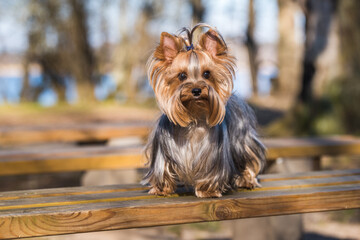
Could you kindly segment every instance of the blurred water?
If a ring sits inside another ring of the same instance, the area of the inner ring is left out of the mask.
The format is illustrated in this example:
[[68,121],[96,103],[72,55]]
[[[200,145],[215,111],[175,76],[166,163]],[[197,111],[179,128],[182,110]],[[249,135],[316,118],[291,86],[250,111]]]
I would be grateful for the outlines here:
[[4,76],[0,76],[0,104],[3,104],[4,102],[11,103],[11,104],[18,103],[20,99],[21,88],[22,84],[22,79],[18,77],[14,76],[7,76],[9,77]]
[[[0,104],[16,104],[20,102],[20,99],[23,82],[22,76],[15,76],[0,76]],[[245,99],[251,97],[252,89],[251,81],[249,72],[244,70],[245,71],[237,71],[235,76],[234,85],[234,92],[241,97]],[[109,73],[101,76],[99,83],[94,87],[94,93],[96,98],[101,101],[105,100],[108,96],[116,91],[116,84],[113,76]],[[259,69],[258,78],[258,85],[259,95],[269,95],[271,88],[271,78],[276,76],[277,72],[276,68],[268,69]],[[41,105],[46,107],[55,105],[58,100],[56,92],[50,87],[46,87],[40,94],[37,100]],[[66,92],[66,100],[71,104],[77,102],[78,96],[75,81],[69,77],[65,78]],[[29,76],[29,83],[31,87],[39,87],[43,82],[43,76],[40,74],[34,74]],[[152,90],[150,86],[146,85],[141,91],[141,95],[152,96]]]
[[116,92],[116,84],[114,79],[112,75],[110,74],[106,74],[101,77],[100,82],[95,88],[95,95],[98,100],[104,100],[110,95],[108,94],[114,93],[115,90]]
[[[16,104],[20,102],[21,93],[23,85],[23,80],[22,76],[11,75],[11,76],[2,75],[0,78],[0,104]],[[116,85],[114,80],[111,74],[107,74],[102,76],[101,77],[99,83],[95,86],[94,91],[95,96],[99,101],[104,100],[111,94],[116,90]],[[58,99],[56,92],[50,87],[46,87],[39,95],[37,101],[43,106],[52,106],[57,103]],[[77,99],[78,99],[76,85],[74,80],[70,78],[65,78],[66,92],[66,98],[67,102],[72,103],[76,103]],[[29,85],[35,88],[40,86],[43,82],[43,76],[38,74],[34,74],[29,76]]]
[[266,66],[268,67],[263,67],[259,69],[257,76],[258,86],[258,95],[263,96],[267,96],[270,94],[271,88],[271,79],[276,77],[278,75],[278,71],[276,67],[274,66]]

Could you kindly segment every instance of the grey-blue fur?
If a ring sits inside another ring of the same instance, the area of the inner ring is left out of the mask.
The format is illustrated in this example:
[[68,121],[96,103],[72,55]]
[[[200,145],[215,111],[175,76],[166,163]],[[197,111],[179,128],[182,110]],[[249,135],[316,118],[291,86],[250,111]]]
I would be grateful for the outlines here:
[[[265,161],[265,148],[258,138],[256,130],[257,123],[252,109],[242,100],[233,94],[226,103],[226,113],[223,122],[213,127],[209,127],[204,123],[191,124],[187,127],[181,127],[170,122],[166,115],[161,116],[156,127],[150,137],[146,150],[146,154],[148,159],[149,169],[142,183],[149,184],[159,192],[164,192],[164,195],[175,190],[177,182],[183,183],[194,187],[197,196],[221,196],[221,193],[240,187],[247,187],[252,188],[257,185],[257,181],[252,177],[248,177],[248,171],[255,176],[260,172],[264,165]],[[209,195],[201,195],[201,192],[209,192]]]

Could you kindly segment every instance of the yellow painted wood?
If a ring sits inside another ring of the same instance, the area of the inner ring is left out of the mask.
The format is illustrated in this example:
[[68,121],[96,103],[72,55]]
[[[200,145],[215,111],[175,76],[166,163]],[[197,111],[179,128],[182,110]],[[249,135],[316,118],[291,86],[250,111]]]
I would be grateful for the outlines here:
[[348,176],[359,175],[360,173],[360,169],[350,169],[346,170],[341,170],[321,171],[303,172],[288,174],[275,174],[259,175],[258,177],[261,182],[278,181],[282,181],[298,179],[312,179],[321,178],[340,177],[344,177]]
[[65,142],[88,141],[101,141],[113,138],[136,136],[144,137],[148,135],[150,130],[151,130],[152,124],[148,122],[143,123],[109,124],[89,124],[79,125],[57,126],[38,127],[8,128],[0,128],[0,145],[28,144],[46,142],[44,143],[53,142]]
[[360,139],[352,137],[339,137],[315,138],[289,138],[267,139],[263,140],[267,148],[267,159],[276,159],[282,157],[313,157],[325,155],[360,155]]
[[16,161],[0,162],[0,175],[32,174],[45,172],[49,173],[54,172],[77,171],[100,169],[118,169],[141,168],[145,167],[145,161],[143,156],[139,153],[137,154],[127,154],[119,155],[101,156],[73,158],[64,158],[37,160]]
[[[26,151],[0,151],[0,176],[4,175],[29,174],[51,172],[78,171],[100,169],[117,169],[140,168],[145,167],[145,161],[141,147],[128,149],[104,146],[99,146],[95,147],[75,147],[70,149],[58,150],[43,150],[35,151],[33,149]],[[287,158],[290,157],[313,157],[325,155],[353,155],[360,154],[360,140],[356,138],[342,137],[334,138],[308,139],[265,139],[264,142],[267,147],[267,156],[268,160],[273,160],[279,157]]]
[[[152,199],[160,198],[164,198],[163,196],[159,196],[143,194],[139,196],[127,196],[107,198],[103,198],[89,199],[69,201],[49,202],[45,202],[28,204],[14,205],[10,205],[0,206],[0,211],[21,209],[40,208],[60,206],[79,205],[98,203],[106,203],[113,202],[130,201]],[[257,188],[252,190],[240,189],[237,191],[258,192],[280,190],[285,190],[305,188],[311,188],[331,186],[350,185],[360,185],[360,175],[354,180],[349,179],[341,181],[341,179],[334,181],[316,183],[312,182],[313,183],[301,182],[296,184],[290,185],[291,184],[286,185],[274,186],[270,185]],[[77,195],[82,196],[90,194],[120,193],[125,191],[118,191],[115,189],[111,191],[107,191],[87,193],[82,192],[75,194],[71,194],[72,196]],[[180,194],[175,193],[166,197],[169,198],[180,197]],[[187,195],[191,195],[191,193],[183,193],[182,196]],[[59,195],[55,197],[64,196],[69,196],[67,195]],[[149,189],[144,187],[143,189],[147,190]],[[138,189],[141,189],[140,185]],[[147,191],[142,191],[145,193]],[[41,196],[42,198],[45,196]]]
[[[72,196],[81,195],[96,194],[117,193],[135,191],[145,191],[149,189],[147,186],[133,185],[119,185],[115,186],[105,186],[100,187],[96,186],[90,187],[86,187],[86,190],[81,187],[64,188],[54,189],[46,189],[30,190],[11,192],[0,192],[0,202],[4,201],[20,199],[39,198],[51,197]],[[314,179],[321,178],[327,179],[331,178],[335,178],[352,176],[356,176],[360,175],[360,169],[353,169],[349,170],[335,170],[329,171],[309,172],[293,174],[273,174],[259,175],[258,177],[261,182],[262,186],[261,190],[265,190],[270,188],[275,185],[267,182],[273,182],[286,181],[287,184],[294,187],[292,179],[293,180]]]
[[[0,212],[0,239],[7,239],[17,237],[31,237],[106,230],[156,226],[172,224],[223,220],[288,214],[356,208],[360,208],[360,171],[356,173],[352,169],[347,176],[340,176],[340,174],[346,175],[346,171],[327,172],[314,174],[320,176],[338,176],[336,177],[310,178],[301,178],[290,180],[276,180],[275,176],[261,176],[262,179],[274,179],[274,181],[263,182],[264,187],[253,191],[240,191],[227,194],[221,198],[211,199],[201,199],[194,197],[193,193],[183,189],[168,197],[158,197],[149,195],[138,185],[131,185],[128,189],[126,185],[120,186],[84,187],[28,191],[33,197],[28,198],[25,191],[1,193],[0,197],[18,196],[18,199],[1,199]],[[285,179],[288,175],[278,175],[278,179]],[[51,191],[50,195],[46,195],[46,191]],[[60,195],[54,195],[58,190]]]

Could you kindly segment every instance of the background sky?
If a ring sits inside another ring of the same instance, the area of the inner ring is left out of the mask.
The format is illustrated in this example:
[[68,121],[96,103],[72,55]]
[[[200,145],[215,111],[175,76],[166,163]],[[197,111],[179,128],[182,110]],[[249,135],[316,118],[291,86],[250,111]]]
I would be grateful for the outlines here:
[[[109,43],[116,44],[121,40],[121,32],[128,31],[136,31],[135,27],[136,19],[141,8],[145,1],[141,0],[126,1],[127,8],[125,12],[120,8],[122,0],[87,0],[89,16],[88,20],[90,44],[95,48],[101,47],[107,37]],[[237,45],[245,39],[245,34],[248,23],[248,0],[209,0],[203,2],[206,9],[204,18],[205,22],[217,28],[225,39],[235,39]],[[0,53],[23,54],[27,48],[27,23],[28,17],[27,6],[28,0],[0,0]],[[273,49],[271,58],[277,58],[275,49],[278,38],[277,22],[278,16],[277,0],[254,0],[256,21],[255,38],[259,45],[271,45]],[[160,36],[160,32],[176,33],[181,27],[191,27],[192,11],[191,7],[180,0],[169,0],[164,2],[162,14],[151,22],[150,29],[154,36]],[[16,72],[10,76],[8,71],[5,76],[0,76],[0,104],[4,98],[11,103],[19,102],[19,97],[22,86],[22,72]],[[246,53],[240,53],[238,67],[235,83],[235,91],[244,98],[251,96],[252,92]],[[268,94],[270,90],[270,78],[277,74],[277,67],[273,64],[265,67],[261,66],[258,73],[259,92]],[[104,82],[95,88],[96,96],[100,99],[105,98],[109,92],[114,91],[115,87],[111,75],[104,75]],[[50,87],[40,95],[39,100],[42,105],[50,106],[56,103],[56,96]],[[108,36],[104,37],[101,28],[101,11],[103,11],[108,27]],[[75,85],[67,91],[69,103],[75,101],[76,97]],[[46,39],[48,44],[56,46],[57,37],[51,37],[51,31]],[[30,82],[41,81],[41,72],[30,76]]]
[[[248,20],[247,21],[248,9],[248,0],[221,0],[223,1],[212,0],[204,1],[207,8],[205,18],[205,22],[215,27],[226,37],[244,37]],[[20,53],[24,51],[27,45],[25,20],[27,16],[24,6],[26,0],[2,0],[0,3],[0,52]],[[258,43],[276,43],[278,38],[277,31],[277,16],[278,12],[277,5],[277,0],[255,0],[256,18],[256,23],[255,36]],[[174,33],[182,27],[191,25],[191,12],[189,7],[184,6],[180,8],[178,6],[178,1],[167,1],[165,14],[164,17],[156,22],[151,30],[157,32],[165,31]],[[119,0],[114,1],[107,1],[107,6],[105,10],[109,27],[109,38],[110,42],[115,43],[120,39],[120,27],[126,27],[130,29],[139,8],[139,6],[144,2],[139,0],[129,1],[130,5],[127,15],[127,23],[120,23],[120,15]],[[103,37],[98,30],[100,22],[99,7],[105,1],[90,0],[90,5],[91,17],[89,21],[91,44],[95,47],[101,45]],[[169,16],[173,16],[177,14],[179,16],[177,19]],[[125,24],[125,26],[120,25]]]

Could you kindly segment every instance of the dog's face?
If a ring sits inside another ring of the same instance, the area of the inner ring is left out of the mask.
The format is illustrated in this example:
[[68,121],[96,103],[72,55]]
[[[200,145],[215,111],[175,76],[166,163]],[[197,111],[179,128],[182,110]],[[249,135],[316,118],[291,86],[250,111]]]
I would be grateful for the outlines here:
[[172,123],[185,127],[192,123],[204,122],[211,127],[217,125],[223,121],[225,114],[225,106],[227,101],[231,94],[233,88],[234,58],[228,54],[226,45],[219,34],[215,31],[210,29],[209,31],[201,35],[196,46],[187,46],[186,41],[183,37],[175,36],[162,32],[160,42],[149,62],[148,75],[160,108],[168,117]]

